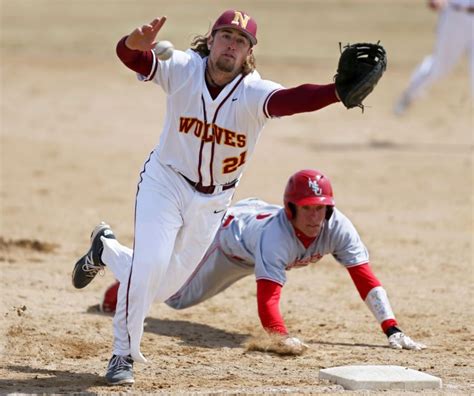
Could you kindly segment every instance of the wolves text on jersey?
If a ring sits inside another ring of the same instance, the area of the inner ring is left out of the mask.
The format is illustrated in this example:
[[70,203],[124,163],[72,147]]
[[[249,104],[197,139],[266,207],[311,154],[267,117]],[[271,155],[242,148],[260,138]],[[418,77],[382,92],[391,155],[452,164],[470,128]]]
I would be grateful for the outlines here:
[[[207,142],[212,142],[214,138],[217,144],[223,144],[228,146],[241,148],[246,146],[246,135],[225,129],[220,127],[215,124],[208,124],[196,118],[186,117],[180,117],[179,132],[188,134],[192,129],[192,133],[197,137]],[[208,132],[212,126],[212,135]]]

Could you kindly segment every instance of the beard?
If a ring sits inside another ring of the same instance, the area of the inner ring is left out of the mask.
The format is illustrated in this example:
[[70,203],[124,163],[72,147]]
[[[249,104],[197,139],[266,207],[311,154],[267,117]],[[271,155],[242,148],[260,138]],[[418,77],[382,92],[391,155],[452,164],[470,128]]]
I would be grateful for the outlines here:
[[234,72],[235,68],[235,59],[233,62],[232,60],[228,58],[220,57],[215,64],[217,69],[222,72],[229,73]]

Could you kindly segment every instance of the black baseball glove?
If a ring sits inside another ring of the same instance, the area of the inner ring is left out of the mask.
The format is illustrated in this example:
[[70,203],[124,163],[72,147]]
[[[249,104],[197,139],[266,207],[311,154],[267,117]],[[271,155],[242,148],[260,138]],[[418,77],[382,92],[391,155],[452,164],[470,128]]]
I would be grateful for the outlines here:
[[363,111],[364,107],[362,102],[372,91],[386,69],[387,63],[387,58],[385,49],[377,42],[376,44],[366,43],[347,44],[343,49],[340,56],[337,72],[334,77],[337,93],[340,99],[346,108],[360,107]]

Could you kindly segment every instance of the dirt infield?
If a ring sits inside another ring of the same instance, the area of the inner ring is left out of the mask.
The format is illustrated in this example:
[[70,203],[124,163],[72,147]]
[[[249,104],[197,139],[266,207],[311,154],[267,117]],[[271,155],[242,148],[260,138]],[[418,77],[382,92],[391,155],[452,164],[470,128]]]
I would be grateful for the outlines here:
[[245,279],[212,300],[179,313],[162,304],[155,305],[146,323],[142,349],[152,364],[137,367],[133,392],[202,393],[296,393],[343,392],[341,387],[318,380],[318,369],[349,364],[381,364],[402,365],[443,378],[442,394],[474,392],[473,354],[473,109],[469,94],[467,61],[458,66],[449,78],[441,82],[402,119],[391,114],[394,100],[408,82],[412,69],[432,48],[436,17],[421,0],[229,1],[34,0],[1,0],[1,102],[0,333],[0,393],[112,393],[123,389],[106,386],[103,377],[112,346],[112,318],[90,309],[113,279],[108,271],[83,290],[74,290],[69,279],[74,262],[87,249],[89,232],[101,220],[109,221],[121,242],[131,245],[135,189],[142,163],[158,139],[165,112],[165,97],[157,87],[139,83],[114,55],[115,44],[124,34],[158,14],[169,16],[162,37],[184,50],[194,35],[204,33],[221,10],[232,7],[249,11],[259,22],[258,68],[262,76],[290,87],[306,82],[325,83],[332,81],[339,53],[339,43],[381,40],[389,55],[389,69],[366,103],[365,114],[336,104],[318,112],[269,122],[233,200],[253,196],[280,204],[287,177],[300,168],[316,167],[331,176],[338,207],[353,220],[371,254],[373,269],[387,290],[400,326],[413,338],[430,346],[422,353],[387,349],[385,338],[344,270],[330,256],[311,267],[290,271],[280,306],[290,331],[307,342],[311,349],[301,357],[287,357],[245,350],[248,338],[262,334],[257,314],[254,278]]

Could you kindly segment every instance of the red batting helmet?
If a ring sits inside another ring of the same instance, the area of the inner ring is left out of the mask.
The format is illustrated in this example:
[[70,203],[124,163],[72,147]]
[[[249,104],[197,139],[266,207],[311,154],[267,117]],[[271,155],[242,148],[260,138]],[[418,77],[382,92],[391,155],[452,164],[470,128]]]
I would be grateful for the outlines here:
[[245,12],[236,10],[227,10],[217,19],[212,28],[212,32],[216,32],[214,31],[225,28],[237,29],[246,35],[250,41],[253,46],[257,44],[256,32],[257,34],[257,25],[255,20]]
[[302,170],[291,176],[287,183],[284,195],[284,205],[287,216],[291,219],[293,215],[290,205],[291,204],[299,206],[308,205],[324,205],[332,208],[335,204],[331,182],[324,174],[317,170]]

